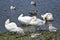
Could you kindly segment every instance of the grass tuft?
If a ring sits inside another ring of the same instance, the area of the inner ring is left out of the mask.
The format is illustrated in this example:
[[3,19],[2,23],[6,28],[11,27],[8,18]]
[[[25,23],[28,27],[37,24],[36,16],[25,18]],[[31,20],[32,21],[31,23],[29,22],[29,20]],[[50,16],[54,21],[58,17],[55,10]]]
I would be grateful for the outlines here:
[[33,32],[27,32],[26,35],[22,36],[22,35],[13,34],[1,33],[0,34],[0,40],[60,40],[60,30],[59,30],[56,32],[43,31],[42,30],[38,32],[34,32],[35,33],[40,33],[42,35],[41,38],[33,39],[29,36],[33,33]]

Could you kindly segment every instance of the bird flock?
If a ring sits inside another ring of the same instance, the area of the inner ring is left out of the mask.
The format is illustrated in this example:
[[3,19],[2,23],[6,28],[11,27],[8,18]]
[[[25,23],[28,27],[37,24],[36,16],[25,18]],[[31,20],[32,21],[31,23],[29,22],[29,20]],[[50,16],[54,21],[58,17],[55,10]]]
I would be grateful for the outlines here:
[[[48,27],[50,32],[56,32],[57,31],[57,27],[56,29],[52,24],[53,20],[53,16],[52,13],[44,13],[46,14],[42,15],[41,16],[43,20],[40,19],[35,16],[30,17],[32,16],[23,16],[23,14],[22,14],[18,17],[18,21],[22,23],[22,24],[35,26],[39,26],[47,24]],[[16,32],[18,34],[25,35],[24,29],[20,27],[19,28],[15,22],[10,22],[10,19],[7,19],[5,22],[5,28],[10,32]],[[35,34],[30,36],[33,38],[35,38],[39,35],[41,34]],[[47,21],[47,22],[46,23],[46,21]]]
[[[25,24],[25,25],[32,25],[32,26],[41,26],[41,25],[46,25],[46,23],[49,29],[49,31],[53,32],[52,31],[55,31],[56,32],[57,28],[56,28],[52,24],[54,18],[53,18],[53,14],[52,13],[45,13],[45,14],[41,15],[41,17],[42,19],[37,18],[36,16],[25,16],[22,14],[19,15],[18,20],[19,22],[21,22],[22,24]],[[16,32],[17,34],[25,35],[24,29],[20,27],[18,27],[18,25],[15,22],[10,22],[10,19],[8,19],[5,21],[5,27],[9,32]],[[34,34],[33,35],[31,34],[31,36],[33,38],[39,36],[39,34]],[[15,10],[16,8],[15,6],[10,6],[10,8],[11,10]],[[31,1],[31,5],[36,6],[36,3],[34,1]],[[44,19],[42,20],[42,19]]]

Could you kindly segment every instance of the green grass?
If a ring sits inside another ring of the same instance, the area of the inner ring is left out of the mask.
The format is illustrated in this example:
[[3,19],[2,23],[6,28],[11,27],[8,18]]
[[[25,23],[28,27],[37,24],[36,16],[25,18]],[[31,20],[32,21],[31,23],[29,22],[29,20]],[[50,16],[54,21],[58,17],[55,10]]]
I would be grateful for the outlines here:
[[56,32],[43,31],[41,30],[42,31],[34,32],[35,33],[40,33],[41,35],[41,37],[36,39],[32,39],[30,36],[31,33],[32,35],[32,32],[27,32],[25,36],[14,34],[1,33],[0,34],[0,40],[60,40],[60,31],[59,30]]

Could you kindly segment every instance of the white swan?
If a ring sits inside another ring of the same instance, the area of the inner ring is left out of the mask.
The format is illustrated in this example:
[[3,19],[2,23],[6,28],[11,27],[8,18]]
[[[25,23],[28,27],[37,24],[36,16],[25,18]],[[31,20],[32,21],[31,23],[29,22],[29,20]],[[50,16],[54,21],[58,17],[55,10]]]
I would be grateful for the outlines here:
[[43,20],[47,19],[45,20],[53,20],[53,16],[52,13],[47,13],[43,15],[40,16],[44,19]]
[[23,16],[23,14],[21,14],[18,18],[19,21],[21,21],[21,23],[27,24],[28,26],[28,24],[32,25],[36,25],[39,26],[45,24],[45,19],[44,21],[37,18],[35,17],[37,16],[31,16],[33,17],[27,16]]
[[21,27],[17,27],[16,23],[12,22],[11,23],[9,19],[8,18],[5,22],[5,28],[10,32],[15,32],[19,34],[19,33],[25,35],[24,31]]
[[30,23],[31,20],[37,18],[35,17],[25,16],[24,17],[22,13],[18,18],[18,19],[21,23],[26,24]]
[[42,20],[46,20],[48,22],[46,22],[48,26],[50,32],[51,31],[56,31],[58,29],[56,28],[52,25],[53,17],[52,13],[47,13],[43,15],[40,16],[44,19]]

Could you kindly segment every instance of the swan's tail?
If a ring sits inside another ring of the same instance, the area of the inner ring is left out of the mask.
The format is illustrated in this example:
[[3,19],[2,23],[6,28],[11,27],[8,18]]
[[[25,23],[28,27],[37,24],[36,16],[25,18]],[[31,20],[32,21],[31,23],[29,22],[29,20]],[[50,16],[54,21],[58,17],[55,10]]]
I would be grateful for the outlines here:
[[19,16],[22,17],[24,15],[22,14]]
[[22,17],[24,15],[22,14],[18,17]]
[[23,14],[21,14],[18,18],[18,21],[22,16],[23,18]]
[[5,24],[9,24],[10,22],[10,20],[8,18],[5,22]]

